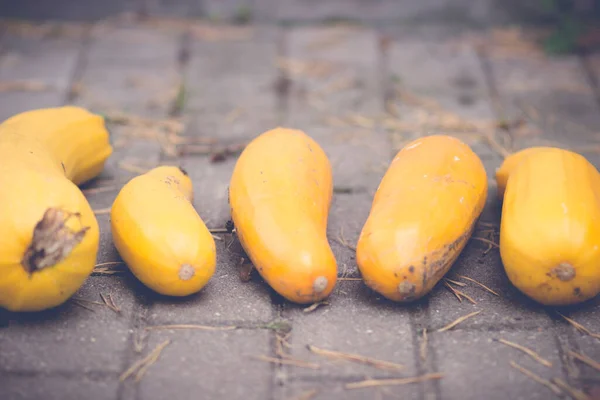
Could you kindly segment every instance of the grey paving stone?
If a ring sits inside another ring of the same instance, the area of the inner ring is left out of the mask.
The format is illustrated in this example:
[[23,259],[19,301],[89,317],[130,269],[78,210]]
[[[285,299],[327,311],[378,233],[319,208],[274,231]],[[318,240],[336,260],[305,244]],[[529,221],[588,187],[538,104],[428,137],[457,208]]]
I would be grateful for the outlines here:
[[398,1],[387,0],[379,1],[366,1],[362,0],[346,1],[337,0],[324,2],[312,0],[284,0],[279,2],[278,9],[278,15],[280,19],[294,21],[317,21],[341,19],[347,19],[363,21],[424,21],[430,20],[441,21],[479,22],[483,20],[488,20],[493,2],[488,0],[469,1],[461,0],[428,0],[417,2],[408,0]]
[[597,142],[597,133],[600,128],[600,120],[594,91],[587,78],[578,58],[574,56],[568,56],[557,58],[495,54],[493,46],[489,52],[495,81],[500,93],[508,118],[522,117],[524,113],[530,124],[529,129],[521,129],[516,136],[516,147],[521,148],[538,144],[548,144],[562,146],[585,146]]
[[269,332],[265,330],[236,330],[221,332],[191,331],[158,331],[151,334],[147,351],[166,340],[172,341],[163,351],[158,361],[150,368],[139,385],[139,397],[147,400],[171,398],[175,392],[178,399],[215,398],[240,399],[264,399],[269,397],[271,364],[251,358],[252,356],[269,355]]
[[288,33],[287,47],[282,67],[291,81],[285,125],[303,130],[320,144],[329,158],[333,171],[334,185],[352,189],[369,190],[377,187],[385,169],[386,162],[391,160],[389,136],[384,133],[376,119],[383,112],[383,96],[376,34],[373,30],[351,27],[304,27],[291,29]]
[[[277,112],[275,86],[277,75],[276,61],[278,32],[277,28],[255,27],[234,31],[230,28],[224,27],[215,31],[225,37],[220,40],[210,40],[192,37],[190,47],[191,58],[185,74],[185,86],[188,96],[184,108],[185,117],[191,122],[187,130],[189,134],[227,139],[249,139],[277,125]],[[239,38],[226,39],[229,31]]]
[[232,324],[253,325],[270,321],[275,317],[271,301],[272,290],[255,271],[250,282],[242,282],[239,275],[239,263],[244,251],[236,240],[230,245],[231,240],[228,235],[218,235],[224,237],[223,241],[216,241],[217,249],[217,266],[215,274],[207,284],[199,293],[179,299],[152,295],[153,305],[148,318],[149,324],[160,325],[158,324],[188,323],[228,325]]
[[[343,377],[388,376],[409,375],[415,371],[413,340],[409,314],[409,310],[386,301],[368,289],[362,282],[340,281],[329,299],[329,305],[323,306],[309,313],[304,312],[302,307],[286,303],[282,316],[294,323],[289,342],[292,347],[290,352],[294,357],[320,364],[319,370],[290,367],[286,372],[295,378],[300,377],[306,378]],[[307,349],[307,345],[312,345],[322,349],[352,353],[381,360],[402,364],[407,368],[400,371],[389,371],[378,369],[358,363],[330,359],[326,357],[314,354]]]
[[0,388],[0,397],[5,400],[25,400],[41,398],[51,400],[78,400],[85,398],[96,400],[107,400],[116,398],[117,388],[117,383],[116,379],[109,381],[93,379],[85,377],[70,377],[51,375],[0,376],[0,380],[3,382]]
[[[553,333],[541,328],[534,332],[504,332],[500,334],[492,332],[452,331],[431,334],[430,340],[435,349],[435,355],[440,372],[445,375],[439,382],[439,396],[444,399],[524,399],[547,399],[556,398],[553,392],[510,366],[510,360],[546,379],[562,376],[561,364]],[[492,340],[494,338],[501,338],[527,347],[537,352],[544,358],[552,363],[552,367],[544,366],[518,350]]]
[[97,24],[92,31],[92,42],[88,57],[88,63],[92,65],[99,62],[121,64],[132,64],[146,67],[160,65],[169,65],[176,59],[179,49],[178,44],[180,40],[181,31],[177,29],[163,29],[146,27],[125,23],[121,24],[108,22]]
[[57,106],[61,105],[64,100],[77,60],[81,47],[81,39],[75,37],[39,38],[6,34],[3,39],[3,52],[0,65],[0,80],[8,82],[17,81],[25,81],[48,86],[44,91],[11,91],[0,93],[0,121],[18,113],[37,108]]
[[71,300],[61,306],[44,312],[28,314],[7,314],[8,326],[0,329],[0,346],[3,350],[0,354],[0,369],[4,371],[33,371],[46,373],[54,371],[80,372],[99,371],[119,371],[121,367],[121,352],[126,348],[129,334],[129,320],[135,308],[136,301],[135,284],[126,278],[104,277],[90,277],[74,297],[90,301],[103,302],[99,294],[111,295],[115,303],[122,311],[118,314],[103,305],[99,305],[80,300],[78,303],[93,310],[87,309]]
[[56,2],[50,3],[40,0],[25,0],[17,2],[13,2],[8,0],[4,0],[0,2],[0,9],[1,15],[5,18],[30,19],[33,20],[69,20],[82,21],[80,20],[92,21],[109,17],[122,12],[135,11],[139,2],[135,0],[110,0],[99,3],[95,3],[85,4],[76,0],[61,0]]
[[[481,135],[457,132],[452,126],[460,125],[452,121],[464,123],[492,123],[495,119],[489,100],[488,90],[479,58],[469,43],[459,39],[464,32],[452,32],[434,27],[427,27],[411,33],[407,28],[386,29],[386,33],[391,39],[389,50],[389,70],[391,75],[390,90],[398,109],[400,120],[409,126],[397,132],[406,142],[412,139],[414,135],[451,134],[468,143],[483,161],[490,178],[501,161],[499,155],[490,148]],[[397,95],[394,88],[398,88],[405,97]]]
[[402,386],[392,386],[381,388],[346,389],[345,385],[352,382],[363,380],[359,378],[348,382],[335,380],[311,381],[304,381],[300,380],[291,382],[281,390],[282,393],[280,399],[301,399],[308,398],[312,400],[337,400],[346,399],[350,400],[369,399],[394,399],[398,398],[407,399],[419,399],[418,384]]

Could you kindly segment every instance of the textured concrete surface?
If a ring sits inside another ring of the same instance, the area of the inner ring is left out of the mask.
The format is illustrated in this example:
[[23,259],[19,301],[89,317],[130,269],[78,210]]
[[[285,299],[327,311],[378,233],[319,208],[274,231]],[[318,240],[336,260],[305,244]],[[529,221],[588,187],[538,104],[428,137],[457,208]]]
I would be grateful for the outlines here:
[[[32,108],[73,103],[110,116],[116,112],[157,119],[180,118],[184,125],[182,136],[192,143],[178,147],[185,155],[171,154],[150,127],[138,132],[125,125],[109,124],[115,151],[101,176],[83,187],[94,210],[108,209],[121,186],[138,172],[160,164],[180,165],[188,171],[194,183],[194,206],[210,228],[223,228],[228,220],[227,189],[236,154],[216,163],[198,144],[211,140],[222,146],[241,144],[278,124],[303,129],[319,142],[331,160],[335,186],[327,233],[338,262],[340,281],[328,302],[312,310],[289,303],[273,292],[255,271],[245,283],[240,276],[241,246],[230,233],[217,233],[218,266],[214,277],[200,293],[179,300],[157,295],[138,282],[121,264],[104,264],[122,271],[115,275],[92,275],[71,301],[53,310],[28,315],[0,311],[0,399],[156,399],[173,398],[276,399],[533,399],[558,398],[552,391],[512,366],[512,361],[545,379],[559,378],[595,399],[599,398],[600,372],[573,357],[573,351],[600,362],[600,341],[572,327],[558,313],[574,319],[592,332],[600,333],[599,299],[561,309],[543,308],[516,290],[505,275],[497,249],[473,238],[446,277],[465,283],[459,289],[475,301],[459,300],[440,282],[426,298],[412,304],[392,304],[366,287],[360,280],[353,249],[389,160],[405,142],[421,135],[440,132],[453,134],[469,143],[485,163],[491,186],[481,225],[473,236],[486,238],[499,224],[501,214],[492,175],[502,159],[498,148],[472,129],[473,124],[489,133],[512,150],[549,141],[578,149],[596,164],[600,162],[594,148],[600,123],[597,56],[549,58],[493,41],[487,31],[464,31],[433,26],[410,29],[405,26],[377,28],[340,26],[285,27],[208,25],[200,22],[128,22],[123,20],[43,34],[7,26],[2,32],[0,55],[0,82],[33,81],[48,84],[52,90],[4,90],[0,92],[1,118]],[[440,379],[409,384],[351,389],[347,385],[366,379],[401,378],[441,373]],[[110,235],[109,214],[100,213],[101,243],[98,264],[121,262]],[[404,365],[397,371],[313,353],[308,346]],[[166,348],[140,379],[118,377],[166,341]],[[286,1],[270,12],[276,16],[302,6],[307,14],[323,10],[309,1]],[[204,1],[202,7],[226,14],[247,3]],[[547,366],[499,339],[530,348],[552,364]],[[481,312],[448,331],[435,330],[475,310]],[[169,324],[200,325],[200,329],[154,329]],[[103,305],[101,295],[112,296],[119,313]],[[460,276],[472,277],[498,293],[498,297]],[[528,110],[527,118],[515,125],[522,109]]]

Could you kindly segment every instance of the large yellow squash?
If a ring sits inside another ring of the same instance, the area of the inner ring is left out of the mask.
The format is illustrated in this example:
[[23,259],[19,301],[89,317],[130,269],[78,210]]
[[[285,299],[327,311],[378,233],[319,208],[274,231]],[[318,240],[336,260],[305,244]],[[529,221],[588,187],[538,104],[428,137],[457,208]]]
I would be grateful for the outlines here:
[[185,296],[200,291],[213,275],[216,267],[216,249],[213,237],[192,205],[193,192],[192,183],[186,172],[179,168],[171,166],[160,166],[129,181],[118,194],[111,209],[111,224],[114,244],[121,256],[135,276],[148,287],[161,294],[175,296]]
[[503,201],[500,237],[500,254],[508,277],[515,286],[529,297],[545,305],[567,305],[582,302],[600,293],[600,175],[594,166],[579,154],[558,148],[539,148],[535,151],[523,151],[510,156],[522,158],[510,168],[506,168],[508,176]]
[[357,262],[365,284],[392,301],[406,302],[420,298],[428,293],[450,268],[471,236],[476,222],[484,207],[487,195],[487,179],[484,167],[479,157],[464,143],[453,137],[442,135],[433,135],[412,141],[398,152],[385,174],[375,195],[370,213],[360,235],[357,246]]
[[337,281],[337,265],[326,235],[328,215],[332,194],[332,174],[329,160],[319,144],[302,131],[277,127],[260,135],[247,146],[238,159],[232,175],[229,191],[231,214],[240,242],[259,273],[274,290],[290,301],[298,303],[309,303],[319,301],[330,294]]
[[0,306],[12,311],[38,311],[62,304],[79,289],[94,268],[99,244],[99,230],[97,221],[93,212],[81,191],[76,185],[94,177],[102,171],[105,162],[112,152],[107,131],[102,118],[83,109],[74,107],[60,107],[24,112],[9,119],[0,125],[0,233]]

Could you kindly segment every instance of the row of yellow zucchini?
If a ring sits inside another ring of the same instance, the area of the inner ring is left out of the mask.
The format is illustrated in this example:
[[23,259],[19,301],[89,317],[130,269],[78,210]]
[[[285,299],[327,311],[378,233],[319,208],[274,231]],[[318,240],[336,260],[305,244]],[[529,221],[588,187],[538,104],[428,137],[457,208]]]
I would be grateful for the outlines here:
[[[0,273],[0,306],[15,311],[35,311],[54,307],[67,301],[83,284],[94,268],[99,246],[99,226],[93,211],[78,185],[98,176],[113,151],[103,119],[80,107],[68,106],[28,111],[11,117],[0,125]],[[485,205],[488,193],[488,179],[482,162],[468,145],[451,136],[435,135],[415,139],[398,152],[381,181],[357,243],[356,261],[365,284],[392,301],[407,302],[426,296],[451,267],[470,238]],[[234,168],[229,187],[229,204],[237,238],[260,274],[275,291],[293,303],[312,303],[328,297],[337,283],[338,267],[327,237],[328,216],[333,192],[332,172],[328,158],[317,142],[305,133],[296,129],[276,128],[257,136],[243,151]],[[560,148],[538,147],[525,149],[508,157],[496,173],[498,198],[503,201],[500,232],[500,253],[508,278],[519,290],[544,305],[574,304],[590,299],[600,293],[600,176],[596,168],[580,155]],[[200,291],[215,273],[217,257],[214,239],[193,205],[192,181],[185,171],[175,166],[160,166],[129,181],[122,187],[111,208],[111,229],[115,247],[134,275],[149,288],[164,295],[183,296]]]

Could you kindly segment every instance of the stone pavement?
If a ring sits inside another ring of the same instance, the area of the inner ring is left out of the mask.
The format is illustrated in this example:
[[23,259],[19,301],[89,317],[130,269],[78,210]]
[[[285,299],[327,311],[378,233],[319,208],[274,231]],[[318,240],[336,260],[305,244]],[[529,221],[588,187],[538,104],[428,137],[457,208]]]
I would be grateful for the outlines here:
[[[161,297],[144,288],[123,268],[110,236],[108,209],[121,185],[141,171],[157,165],[175,163],[185,168],[194,180],[195,207],[210,228],[223,228],[229,218],[226,191],[236,156],[217,162],[191,145],[174,149],[151,127],[141,132],[126,124],[109,123],[115,152],[101,176],[83,188],[100,221],[102,239],[98,263],[117,274],[95,273],[70,302],[54,310],[26,315],[0,312],[0,399],[243,399],[499,399],[600,398],[600,371],[574,358],[573,351],[600,362],[600,341],[570,325],[559,312],[595,332],[600,332],[600,310],[597,298],[581,306],[559,309],[544,308],[527,299],[508,283],[497,250],[473,238],[447,276],[465,285],[453,286],[471,298],[459,301],[441,281],[429,296],[414,304],[396,305],[369,291],[360,280],[353,250],[339,241],[354,244],[370,209],[372,197],[389,161],[405,142],[425,133],[453,133],[470,144],[485,162],[490,182],[489,200],[476,236],[496,241],[500,214],[492,176],[511,137],[512,150],[548,142],[578,149],[600,166],[596,143],[600,129],[599,56],[547,58],[528,42],[513,39],[519,31],[471,31],[441,26],[386,26],[379,29],[346,24],[328,24],[290,27],[273,24],[234,26],[172,20],[114,21],[29,28],[25,25],[3,24],[0,53],[0,81],[42,82],[46,87],[0,92],[0,120],[27,109],[73,103],[111,117],[117,113],[157,119],[178,119],[186,125],[182,136],[198,143],[213,139],[220,147],[240,144],[279,124],[303,129],[321,143],[333,163],[335,190],[328,231],[342,277],[328,303],[312,310],[282,300],[254,272],[247,283],[240,278],[241,247],[230,234],[219,234],[217,274],[200,293],[181,300]],[[328,357],[309,351],[309,347],[344,352],[403,365],[401,371]],[[404,385],[358,388],[346,385],[366,379],[410,377],[440,373],[441,378]],[[141,378],[119,379],[129,367],[160,346],[166,346]],[[558,378],[581,393],[557,394],[514,366],[518,365],[545,379]],[[533,350],[547,361],[542,362],[496,339],[513,342]],[[476,311],[481,312],[446,332],[435,331],[460,317]],[[201,325],[212,329],[148,329],[171,324]],[[101,295],[112,297],[119,313],[101,304]],[[499,294],[494,295],[463,276],[479,281]]]

